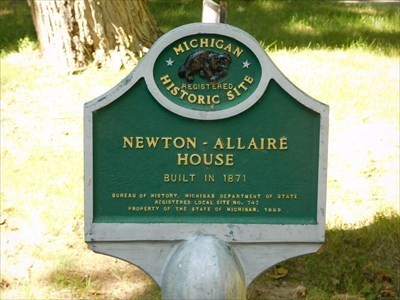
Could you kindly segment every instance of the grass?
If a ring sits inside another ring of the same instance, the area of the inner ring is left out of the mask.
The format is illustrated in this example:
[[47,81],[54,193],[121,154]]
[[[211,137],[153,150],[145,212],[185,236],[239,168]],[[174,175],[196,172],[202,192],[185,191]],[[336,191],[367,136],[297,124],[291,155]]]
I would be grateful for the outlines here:
[[2,0],[0,3],[0,37],[1,55],[14,51],[17,51],[24,48],[23,41],[35,41],[37,40],[35,31],[29,9],[26,1],[20,0]]
[[[330,2],[303,2],[304,7],[298,7],[298,2],[274,1],[229,1],[229,23],[243,28],[262,42],[273,60],[289,79],[308,94],[331,106],[327,212],[327,235],[325,244],[317,254],[289,260],[279,265],[289,271],[285,278],[271,279],[273,269],[259,276],[248,288],[248,299],[290,299],[301,285],[307,290],[306,299],[396,299],[400,294],[400,266],[398,246],[400,242],[399,189],[399,62],[398,41],[392,38],[400,33],[396,25],[400,9],[395,7],[347,6]],[[82,140],[83,104],[106,91],[130,72],[90,69],[77,75],[60,74],[39,56],[33,32],[26,1],[1,1],[1,91],[1,262],[0,299],[160,299],[160,289],[145,273],[128,263],[91,252],[83,241],[83,144]],[[180,0],[173,5],[168,1],[149,0],[151,7],[164,31],[182,24],[199,20],[201,6],[195,1]],[[321,33],[312,39],[308,26]],[[360,28],[360,38],[346,27]]]
[[398,271],[400,270],[400,257],[392,254],[398,253],[398,245],[400,241],[400,231],[394,228],[400,228],[400,216],[388,216],[377,214],[372,224],[357,229],[349,228],[336,228],[327,231],[326,241],[323,247],[317,254],[298,258],[282,263],[280,267],[288,270],[288,276],[277,280],[271,278],[271,271],[264,274],[254,282],[249,295],[250,299],[264,299],[265,293],[260,298],[256,295],[268,286],[273,289],[277,286],[281,287],[284,283],[295,287],[299,282],[309,288],[307,299],[330,299],[335,296],[353,295],[359,299],[376,299],[385,295],[389,299],[394,299],[400,289],[400,284]]
[[[345,5],[337,2],[324,0],[290,1],[235,0],[228,2],[228,23],[243,29],[251,34],[267,48],[273,50],[314,49],[347,49],[351,47],[360,47],[364,50],[368,50],[386,55],[395,56],[399,53],[400,39],[400,30],[398,25],[400,21],[400,14],[398,6]],[[166,32],[180,25],[201,21],[201,1],[191,0],[183,0],[177,1],[173,4],[167,0],[149,0],[150,9],[157,15],[157,20],[162,30]]]

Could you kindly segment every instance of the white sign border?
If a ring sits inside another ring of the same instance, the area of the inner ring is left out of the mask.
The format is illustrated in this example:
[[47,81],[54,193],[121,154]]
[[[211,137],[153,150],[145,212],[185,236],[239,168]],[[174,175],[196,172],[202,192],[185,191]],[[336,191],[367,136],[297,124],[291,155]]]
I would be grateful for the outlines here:
[[[265,52],[256,40],[245,32],[237,28],[224,24],[210,24],[200,23],[195,26],[184,26],[176,29],[161,37],[157,42],[152,49],[152,54],[149,60],[149,65],[153,67],[147,69],[146,82],[154,98],[165,108],[181,116],[193,119],[202,120],[217,120],[231,117],[241,113],[253,106],[260,98],[263,94],[271,78],[268,74],[268,64],[259,60],[265,54]],[[246,99],[242,102],[226,109],[215,111],[200,111],[183,107],[174,103],[160,91],[154,79],[153,70],[155,63],[162,51],[176,41],[182,38],[197,34],[217,34],[220,36],[224,36],[233,38],[249,48],[258,59],[261,65],[261,77],[257,87],[253,93]]]

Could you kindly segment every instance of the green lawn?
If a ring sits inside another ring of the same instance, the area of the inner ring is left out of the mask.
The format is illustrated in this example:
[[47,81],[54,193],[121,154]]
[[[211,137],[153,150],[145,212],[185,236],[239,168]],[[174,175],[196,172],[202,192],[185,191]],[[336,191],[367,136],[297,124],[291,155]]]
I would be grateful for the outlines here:
[[[369,5],[350,5],[324,0],[275,1],[255,0],[228,0],[228,23],[238,27],[248,32],[258,40],[268,49],[279,50],[284,49],[288,50],[315,49],[338,49],[359,48],[389,55],[398,55],[400,46],[399,30],[400,14],[398,5],[377,6]],[[151,9],[157,17],[157,21],[162,30],[166,32],[178,26],[189,23],[201,22],[202,1],[194,0],[171,1],[167,0],[150,0],[149,4]]]

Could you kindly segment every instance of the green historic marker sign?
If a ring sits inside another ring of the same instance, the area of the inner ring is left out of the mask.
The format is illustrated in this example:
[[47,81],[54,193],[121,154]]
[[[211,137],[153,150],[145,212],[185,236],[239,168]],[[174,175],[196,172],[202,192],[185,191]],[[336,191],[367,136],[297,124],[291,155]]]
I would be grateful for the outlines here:
[[87,241],[168,241],[185,239],[195,233],[210,234],[229,242],[322,242],[324,237],[328,118],[328,107],[306,95],[289,82],[276,67],[256,41],[246,33],[234,27],[218,24],[195,24],[179,28],[163,36],[131,74],[117,86],[106,94],[85,105],[85,227]]
[[151,67],[150,85],[142,78],[114,102],[96,111],[93,115],[93,181],[94,193],[93,212],[94,222],[117,223],[250,223],[283,224],[317,224],[317,215],[320,133],[320,114],[301,104],[278,83],[272,79],[266,84],[263,73],[273,72],[263,66],[255,53],[241,41],[225,35],[213,33],[188,35],[164,46]]
[[285,78],[254,39],[240,29],[224,24],[190,24],[176,29],[164,35],[153,47],[131,74],[109,92],[85,105],[85,239],[94,251],[111,255],[134,263],[147,272],[161,285],[165,265],[178,242],[204,235],[233,244],[240,259],[247,284],[268,267],[287,258],[317,251],[324,239],[328,126],[328,107],[306,95]]

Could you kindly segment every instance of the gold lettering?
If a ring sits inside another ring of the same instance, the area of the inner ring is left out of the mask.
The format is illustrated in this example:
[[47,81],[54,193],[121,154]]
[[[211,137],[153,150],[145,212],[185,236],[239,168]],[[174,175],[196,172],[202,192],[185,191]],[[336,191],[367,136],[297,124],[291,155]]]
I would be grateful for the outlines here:
[[159,138],[158,137],[154,138],[156,137],[146,137],[147,145],[150,148],[156,148]]
[[161,79],[163,85],[165,85],[169,83],[170,81],[171,83],[171,80],[169,76],[170,75],[166,75],[160,78],[160,81]]
[[219,96],[218,95],[214,95],[211,100],[213,104],[219,104],[220,103]]
[[281,137],[280,140],[280,145],[279,149],[282,150],[287,150],[288,148],[288,139],[285,137]]
[[174,138],[172,142],[173,146],[177,149],[181,149],[185,148],[188,149],[192,148],[196,148],[196,138],[188,138],[190,137],[185,138],[181,137],[176,137],[178,138]]
[[183,154],[183,157],[181,153],[179,153],[177,154],[178,158],[177,163],[178,166],[183,165],[187,166],[188,164],[188,154]]
[[187,43],[187,41],[184,41],[183,44],[185,47],[186,51],[190,50],[190,48]]
[[231,90],[226,93],[226,94],[228,98],[229,101],[232,101],[235,97]]
[[200,48],[208,47],[208,39],[204,38],[201,38],[200,41]]
[[170,144],[169,144],[172,139],[172,137],[163,137],[161,138],[164,143],[164,149],[168,149],[170,148]]
[[223,155],[224,154],[217,154],[215,158],[216,158],[215,164],[216,166],[220,166],[224,164]]
[[224,148],[221,138],[218,138],[214,146],[214,149],[224,149]]
[[201,163],[201,156],[198,154],[192,154],[191,156],[190,154],[189,160],[191,165],[197,166],[198,165]]
[[130,137],[130,139],[126,138],[128,137],[123,137],[123,148],[126,149],[128,145],[131,148],[133,148],[133,137]]
[[181,183],[194,182],[196,174],[164,174],[163,177],[163,181],[166,182],[177,183]]
[[239,58],[243,52],[243,49],[242,49],[238,47],[233,51],[234,56],[235,55]]
[[219,49],[222,49],[224,45],[224,41],[222,40],[217,40],[215,44],[215,47]]
[[185,51],[182,46],[182,44],[178,44],[180,45],[178,47],[174,47],[173,50],[174,50],[176,55],[179,55],[182,51],[182,53],[185,52]]
[[214,48],[215,38],[213,38],[211,39],[211,43],[210,47],[213,48]]
[[166,89],[169,91],[175,86],[174,82],[173,84],[172,82]]
[[235,146],[231,146],[231,139],[229,136],[227,139],[227,144],[226,149],[230,150],[235,149]]
[[173,146],[178,149],[181,149],[185,147],[185,141],[182,137],[178,137],[174,139],[173,140]]
[[260,138],[260,150],[265,150],[264,143],[265,145],[265,139],[264,138]]
[[272,138],[269,138],[267,139],[268,143],[267,149],[269,150],[272,149],[276,150],[277,149],[276,144],[276,139]]
[[210,155],[205,155],[204,158],[204,165],[209,166],[213,165],[212,164],[212,154]]
[[194,149],[196,148],[197,144],[197,138],[188,138],[186,139],[187,145],[188,143],[187,149],[190,149],[189,145]]
[[197,40],[196,39],[192,39],[190,42],[190,46],[193,48],[197,48],[198,46]]
[[198,95],[198,102],[197,103],[201,105],[205,105],[204,98],[204,96],[202,95]]
[[242,144],[242,138],[240,137],[237,138],[238,144],[237,149],[240,150],[246,149],[245,148],[245,146],[242,146],[241,142]]
[[184,165],[187,166],[187,165],[198,166],[201,164],[203,164],[207,166],[215,165],[216,166],[233,166],[234,164],[234,156],[233,154],[229,154],[225,155],[220,153],[218,154],[209,154],[203,153],[202,155],[198,154],[184,154],[178,153],[177,156],[177,165],[180,166]]
[[202,48],[208,48],[206,47],[222,49],[233,54],[234,55],[239,58],[243,53],[243,49],[237,46],[233,51],[233,45],[230,43],[225,44],[225,40],[221,39],[216,40],[215,38],[207,39],[209,38],[200,38],[200,40],[199,40],[195,38],[189,41],[185,41],[177,46],[172,48],[174,49],[173,50],[177,56],[191,49],[192,48],[194,49],[199,47]]
[[143,137],[136,137],[136,148],[141,149],[145,148],[144,147],[143,142]]
[[242,81],[238,86],[238,88],[240,88],[244,90],[245,91],[249,90],[248,89],[245,85],[244,81],[243,83]]
[[176,86],[172,89],[171,93],[172,95],[177,96],[179,91],[180,91],[180,88],[177,86]]
[[253,148],[255,150],[259,149],[258,148],[257,146],[254,138],[252,138],[250,142],[248,147],[247,148],[247,149],[251,149]]
[[232,46],[230,43],[224,47],[224,50],[228,52],[232,52]]
[[250,84],[252,84],[254,80],[252,77],[246,76],[244,77],[244,81]]
[[234,164],[234,158],[233,154],[227,154],[226,157],[226,161],[225,166],[233,166]]
[[179,91],[181,92],[180,100],[181,98],[183,100],[185,96],[187,96],[189,93],[184,90]]
[[194,94],[189,94],[188,99],[187,99],[189,103],[195,103],[197,100],[197,96]]

